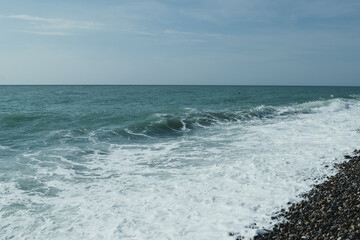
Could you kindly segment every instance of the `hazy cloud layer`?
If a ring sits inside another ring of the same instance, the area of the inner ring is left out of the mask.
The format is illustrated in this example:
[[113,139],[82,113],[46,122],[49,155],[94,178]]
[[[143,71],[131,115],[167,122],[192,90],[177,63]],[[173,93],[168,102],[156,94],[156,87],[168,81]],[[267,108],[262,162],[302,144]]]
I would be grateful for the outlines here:
[[48,18],[35,16],[31,16],[24,14],[17,15],[11,15],[4,17],[9,19],[25,21],[27,24],[26,28],[22,30],[25,33],[32,33],[34,34],[45,35],[64,36],[69,34],[76,30],[94,30],[100,28],[101,24],[89,21],[77,21],[69,20],[58,18]]
[[95,1],[66,0],[59,2],[21,1],[2,3],[0,25],[4,34],[1,35],[0,58],[0,83],[31,83],[127,84],[236,84],[335,85],[359,85],[360,41],[360,1],[316,0],[295,1],[281,0],[268,1],[252,0],[199,0],[195,1],[155,0]]

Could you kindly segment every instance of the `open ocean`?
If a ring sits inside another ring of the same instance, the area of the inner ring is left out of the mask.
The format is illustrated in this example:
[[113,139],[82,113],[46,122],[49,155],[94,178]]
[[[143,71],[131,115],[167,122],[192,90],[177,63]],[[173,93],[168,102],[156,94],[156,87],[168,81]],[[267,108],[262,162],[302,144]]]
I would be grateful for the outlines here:
[[197,239],[235,239],[227,234],[235,231],[248,238],[253,237],[258,228],[269,227],[273,224],[271,217],[289,202],[298,201],[300,194],[311,189],[312,185],[323,180],[323,176],[335,173],[332,164],[343,161],[343,155],[360,146],[360,87],[266,87],[244,86],[0,86],[0,239]]

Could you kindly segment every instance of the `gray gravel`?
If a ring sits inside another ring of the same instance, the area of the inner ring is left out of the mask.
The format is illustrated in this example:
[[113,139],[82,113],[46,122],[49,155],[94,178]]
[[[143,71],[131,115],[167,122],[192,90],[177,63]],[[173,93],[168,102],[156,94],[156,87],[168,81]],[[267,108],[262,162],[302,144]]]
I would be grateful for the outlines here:
[[337,174],[328,178],[324,183],[317,185],[308,193],[304,195],[305,200],[290,206],[287,212],[283,210],[277,217],[284,217],[286,220],[278,224],[270,231],[264,234],[254,237],[254,240],[275,239],[345,239],[360,239],[360,150],[355,150],[353,156],[345,156],[348,161],[335,166],[339,169]]
[[[305,198],[301,202],[292,204],[287,211],[283,209],[278,215],[273,217],[273,219],[283,220],[271,230],[264,230],[258,235],[254,237],[254,240],[276,239],[312,239],[325,239],[348,240],[355,239],[360,240],[360,150],[355,150],[353,156],[344,156],[349,160],[341,164],[336,165],[338,172],[337,174],[328,178],[324,183],[317,185],[308,193],[303,196]],[[237,236],[237,240],[244,239],[240,236]],[[237,235],[230,232],[230,235]]]

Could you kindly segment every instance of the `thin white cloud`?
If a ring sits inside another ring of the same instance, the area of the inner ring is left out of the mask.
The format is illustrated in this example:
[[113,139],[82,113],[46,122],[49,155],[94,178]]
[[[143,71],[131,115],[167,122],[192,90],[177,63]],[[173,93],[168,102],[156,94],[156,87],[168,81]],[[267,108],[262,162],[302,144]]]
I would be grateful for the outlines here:
[[3,18],[19,20],[27,22],[29,26],[21,32],[31,33],[39,35],[44,35],[61,36],[70,35],[71,32],[78,30],[94,30],[100,28],[101,24],[90,21],[78,21],[70,20],[59,18],[47,18],[22,14],[23,15],[12,15],[6,16]]
[[183,42],[196,43],[200,43],[216,41],[220,40],[221,41],[228,38],[232,38],[233,37],[222,34],[216,33],[196,32],[182,31],[167,29],[166,29],[162,31],[162,34],[166,36],[173,37],[171,38],[177,42],[185,43]]
[[149,36],[157,36],[158,34],[153,32],[143,31],[138,31],[134,30],[133,32],[138,35]]
[[184,31],[180,31],[167,29],[163,31],[163,33],[171,35],[178,35],[189,36],[206,37],[224,37],[224,35],[223,34],[211,33],[200,33]]
[[198,34],[196,33],[183,31],[179,31],[167,29],[163,31],[165,34],[176,35],[182,35],[193,36],[197,36]]
[[49,21],[50,19],[43,18],[39,17],[37,17],[26,15],[11,15],[7,16],[7,18],[18,19],[22,20],[35,21]]
[[66,36],[71,34],[64,32],[51,32],[47,31],[49,32],[43,31],[22,31],[20,32],[26,33],[39,35],[48,36]]

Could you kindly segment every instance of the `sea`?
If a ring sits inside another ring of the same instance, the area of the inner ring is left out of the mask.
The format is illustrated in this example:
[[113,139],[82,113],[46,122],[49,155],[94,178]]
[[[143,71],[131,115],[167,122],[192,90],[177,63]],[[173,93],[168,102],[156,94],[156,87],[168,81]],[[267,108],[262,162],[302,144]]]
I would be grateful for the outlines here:
[[298,87],[276,86],[0,86],[0,239],[141,239],[232,240],[241,235],[248,240],[265,228],[270,228],[277,222],[271,218],[291,202],[301,201],[301,195],[336,172],[333,164],[345,161],[343,156],[360,147],[360,87]]

